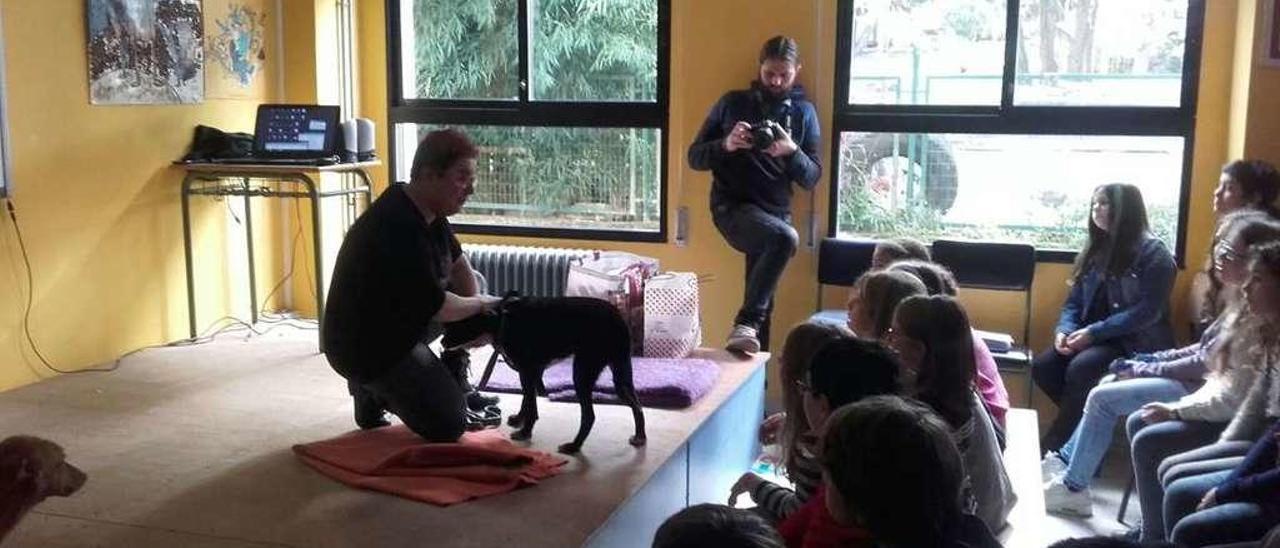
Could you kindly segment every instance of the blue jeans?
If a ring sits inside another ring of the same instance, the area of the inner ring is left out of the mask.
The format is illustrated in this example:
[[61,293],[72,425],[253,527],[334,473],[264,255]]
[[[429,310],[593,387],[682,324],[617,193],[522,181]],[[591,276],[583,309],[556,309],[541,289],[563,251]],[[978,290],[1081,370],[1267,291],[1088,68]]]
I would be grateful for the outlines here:
[[1088,487],[1092,478],[1111,443],[1117,420],[1139,409],[1147,403],[1175,401],[1188,393],[1183,384],[1175,380],[1160,378],[1137,378],[1097,386],[1088,394],[1081,421],[1059,454],[1068,465],[1063,481],[1071,489],[1078,490]]
[[1230,469],[1178,479],[1169,485],[1164,506],[1164,522],[1173,524],[1169,537],[1176,547],[1197,547],[1228,543],[1260,540],[1270,529],[1280,521],[1280,517],[1273,509],[1255,503],[1237,502],[1224,503],[1198,512],[1196,507],[1207,492],[1216,487],[1231,473]]
[[1219,441],[1210,444],[1166,457],[1161,463],[1158,469],[1158,474],[1162,486],[1167,490],[1168,486],[1178,479],[1232,469],[1243,461],[1253,443],[1245,441]]
[[1032,375],[1036,384],[1058,407],[1058,412],[1054,420],[1040,440],[1041,453],[1059,450],[1071,436],[1079,423],[1088,394],[1100,378],[1105,374],[1110,363],[1115,359],[1125,355],[1123,348],[1103,342],[1068,356],[1057,353],[1054,349],[1046,350],[1035,357],[1032,366]]
[[1165,493],[1159,478],[1159,467],[1166,457],[1213,443],[1217,440],[1226,423],[1211,423],[1195,421],[1168,421],[1150,425],[1141,420],[1141,410],[1131,414],[1126,424],[1131,447],[1131,455],[1136,487],[1143,516],[1141,538],[1144,542],[1165,540],[1165,529],[1162,507]]
[[743,302],[734,323],[759,328],[764,324],[779,281],[788,262],[797,249],[799,236],[787,218],[776,216],[751,203],[721,203],[712,205],[713,222],[726,241],[735,249],[746,255],[746,277]]

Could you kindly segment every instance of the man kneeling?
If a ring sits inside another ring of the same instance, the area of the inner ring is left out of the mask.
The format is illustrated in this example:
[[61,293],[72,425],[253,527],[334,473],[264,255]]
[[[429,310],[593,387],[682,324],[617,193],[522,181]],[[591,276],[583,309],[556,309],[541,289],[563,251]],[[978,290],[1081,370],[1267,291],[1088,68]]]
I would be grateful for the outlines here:
[[326,356],[332,368],[346,379],[354,401],[356,422],[362,429],[387,425],[384,412],[395,413],[409,428],[429,442],[455,442],[467,427],[467,407],[479,410],[497,401],[473,392],[466,378],[466,350],[446,352],[439,358],[427,345],[444,332],[444,324],[469,317],[497,304],[497,297],[477,296],[477,281],[446,218],[459,212],[474,190],[476,147],[464,134],[453,129],[430,132],[418,146],[408,184],[392,184],[354,223],[343,242],[334,269],[321,335]]

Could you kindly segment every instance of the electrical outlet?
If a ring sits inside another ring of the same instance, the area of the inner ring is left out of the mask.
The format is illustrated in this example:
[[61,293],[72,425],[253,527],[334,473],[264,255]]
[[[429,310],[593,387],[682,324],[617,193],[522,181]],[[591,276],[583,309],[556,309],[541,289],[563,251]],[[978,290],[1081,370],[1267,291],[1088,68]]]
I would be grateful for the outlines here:
[[677,209],[675,233],[675,244],[682,247],[687,245],[688,241],[689,227],[689,212],[687,206],[682,206]]

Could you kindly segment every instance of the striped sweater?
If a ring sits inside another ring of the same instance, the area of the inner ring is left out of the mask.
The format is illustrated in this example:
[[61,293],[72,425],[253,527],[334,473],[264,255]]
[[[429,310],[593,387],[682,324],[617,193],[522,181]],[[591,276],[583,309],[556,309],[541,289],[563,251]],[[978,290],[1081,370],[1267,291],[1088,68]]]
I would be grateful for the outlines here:
[[802,449],[797,452],[794,465],[787,468],[786,474],[796,488],[790,489],[768,481],[762,482],[749,494],[759,509],[775,521],[780,521],[797,511],[812,495],[822,481],[822,473],[816,458],[810,453]]

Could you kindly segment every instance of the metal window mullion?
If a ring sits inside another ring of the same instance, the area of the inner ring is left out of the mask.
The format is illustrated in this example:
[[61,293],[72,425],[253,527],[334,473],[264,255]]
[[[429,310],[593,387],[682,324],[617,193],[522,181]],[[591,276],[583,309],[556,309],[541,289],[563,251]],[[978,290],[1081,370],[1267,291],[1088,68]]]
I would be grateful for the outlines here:
[[532,22],[528,4],[529,0],[518,0],[518,9],[517,20],[518,24],[519,88],[519,102],[522,107],[530,102],[530,90],[532,83],[530,79],[530,65],[532,50],[530,43],[531,36],[530,29]]
[[1020,34],[1019,25],[1020,0],[1007,0],[1006,15],[1006,43],[1004,59],[1004,69],[1002,75],[1002,88],[1000,110],[1006,111],[1013,107],[1016,82],[1017,58],[1017,51]]

